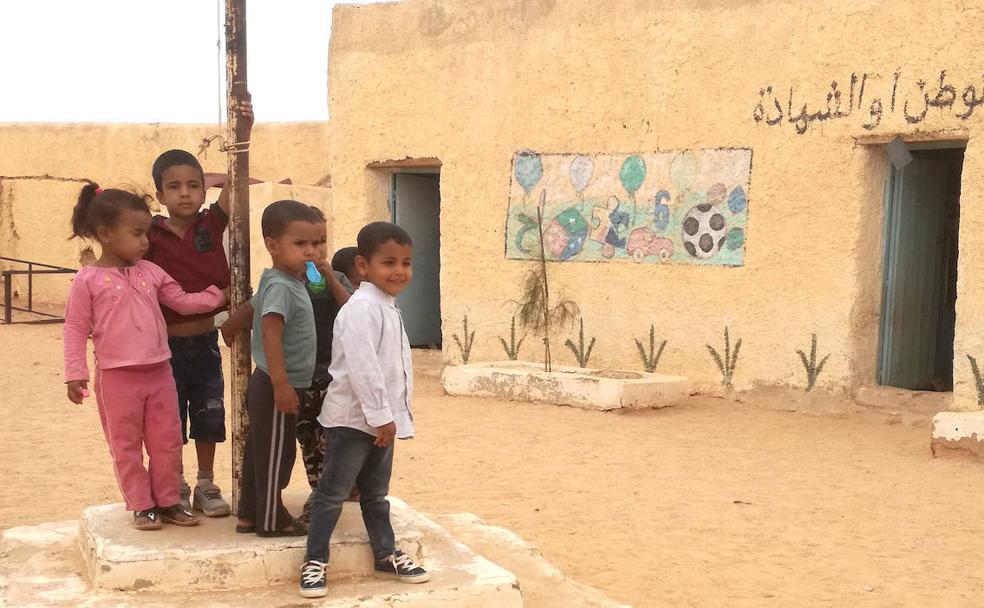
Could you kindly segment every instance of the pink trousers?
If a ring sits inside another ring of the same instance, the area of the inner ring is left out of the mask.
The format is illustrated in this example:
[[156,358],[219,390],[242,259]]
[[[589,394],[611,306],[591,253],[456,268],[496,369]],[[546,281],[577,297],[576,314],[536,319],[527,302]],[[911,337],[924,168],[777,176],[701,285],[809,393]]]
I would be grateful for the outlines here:
[[[180,475],[182,440],[175,384],[169,361],[156,364],[102,370],[96,369],[95,389],[101,422],[108,444],[119,486],[128,510],[140,511],[152,508],[171,506],[180,502]],[[144,447],[148,456],[148,467],[144,468],[143,455]]]

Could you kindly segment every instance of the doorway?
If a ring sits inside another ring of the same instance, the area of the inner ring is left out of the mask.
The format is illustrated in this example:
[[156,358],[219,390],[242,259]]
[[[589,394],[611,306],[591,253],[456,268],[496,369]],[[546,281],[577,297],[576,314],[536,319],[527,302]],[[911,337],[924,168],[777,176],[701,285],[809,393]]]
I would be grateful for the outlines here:
[[879,384],[914,390],[951,391],[953,387],[953,369],[960,186],[964,144],[909,146],[910,161],[902,166],[893,166],[886,192],[883,308],[881,320],[878,377]]
[[411,346],[417,348],[442,348],[442,339],[440,291],[440,168],[421,168],[417,169],[404,169],[392,174],[390,203],[393,221],[408,232],[413,242],[413,276],[411,282],[397,298]]

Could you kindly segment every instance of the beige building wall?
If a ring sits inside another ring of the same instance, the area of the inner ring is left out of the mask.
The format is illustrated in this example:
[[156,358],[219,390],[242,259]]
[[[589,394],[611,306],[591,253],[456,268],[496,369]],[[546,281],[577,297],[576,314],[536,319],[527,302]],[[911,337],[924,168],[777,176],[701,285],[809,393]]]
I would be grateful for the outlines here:
[[[442,306],[445,358],[459,360],[451,339],[465,314],[477,333],[474,360],[503,359],[497,336],[507,335],[512,306],[529,263],[504,259],[504,228],[514,154],[525,148],[545,153],[628,153],[727,147],[750,148],[753,153],[744,266],[736,267],[638,264],[550,263],[553,290],[579,301],[588,333],[598,336],[594,365],[639,368],[633,337],[646,338],[651,321],[668,344],[659,370],[687,375],[701,388],[710,389],[721,379],[704,345],[721,346],[725,324],[743,343],[735,380],[740,389],[758,384],[803,385],[805,376],[795,349],[809,347],[810,333],[818,334],[821,352],[832,355],[819,384],[830,389],[874,382],[880,310],[884,187],[889,167],[883,144],[897,134],[909,140],[968,139],[962,178],[959,277],[955,355],[955,407],[976,407],[967,353],[984,358],[984,155],[978,140],[984,129],[984,108],[974,108],[974,95],[984,96],[978,35],[984,2],[973,0],[956,7],[892,0],[842,0],[820,3],[771,1],[505,0],[404,0],[398,3],[335,7],[330,55],[330,107],[332,119],[332,173],[337,235],[352,235],[365,221],[387,217],[388,175],[368,165],[382,161],[431,157],[441,159]],[[954,104],[921,112],[937,95],[941,70],[957,92]],[[832,81],[839,83],[845,116],[823,116]],[[866,92],[845,112],[852,72]],[[526,338],[522,359],[539,358],[539,340]],[[563,362],[574,361],[559,339],[553,348]],[[785,119],[772,127],[777,102]],[[973,86],[969,106],[960,99]]]

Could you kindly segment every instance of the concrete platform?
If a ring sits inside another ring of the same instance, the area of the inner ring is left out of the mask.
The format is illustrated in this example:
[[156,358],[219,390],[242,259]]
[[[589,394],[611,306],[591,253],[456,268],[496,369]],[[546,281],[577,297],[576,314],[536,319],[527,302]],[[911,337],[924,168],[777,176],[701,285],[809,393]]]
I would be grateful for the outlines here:
[[542,365],[528,362],[507,361],[445,367],[442,379],[445,391],[451,395],[490,397],[513,400],[536,401],[598,410],[658,408],[673,405],[686,399],[689,393],[689,381],[686,377],[613,370],[602,370],[555,366],[552,372],[545,372]]
[[[518,608],[524,605],[516,576],[473,552],[430,519],[418,514],[397,499],[391,499],[400,519],[393,518],[399,538],[417,538],[419,559],[432,573],[432,580],[419,586],[343,573],[335,568],[329,579],[329,596],[321,600],[305,600],[297,594],[297,572],[300,562],[292,540],[279,548],[260,546],[256,555],[240,554],[241,563],[224,562],[223,568],[213,567],[216,545],[201,546],[195,538],[188,536],[184,545],[169,542],[167,560],[181,556],[207,570],[207,575],[192,583],[175,582],[165,574],[132,586],[132,590],[124,591],[94,586],[89,578],[90,567],[79,551],[84,541],[79,522],[64,522],[8,529],[0,539],[0,606],[65,607],[124,607],[159,608],[181,605],[199,605],[217,608],[317,606],[383,608],[435,607]],[[149,540],[135,546],[141,550],[130,554],[134,557],[149,555],[143,550],[155,534],[161,543],[168,534],[192,531],[167,527],[162,531],[140,533]],[[340,527],[343,537],[353,538],[355,523],[350,512]],[[291,574],[281,580],[268,577],[268,564],[275,564],[273,572],[290,570]],[[230,586],[222,578],[239,581],[246,587],[217,589]],[[157,566],[146,559],[134,562],[151,571]],[[103,555],[114,545],[112,538],[104,537]],[[103,507],[90,510],[96,520],[105,516]],[[185,568],[178,568],[177,580],[183,580]],[[242,578],[251,571],[255,579]],[[278,539],[263,539],[275,544]]]
[[507,529],[489,524],[469,512],[435,516],[435,520],[454,536],[480,552],[485,556],[506,567],[518,577],[522,586],[524,606],[530,608],[631,608],[613,600],[597,589],[572,580],[545,558],[537,547]]
[[[294,580],[305,553],[306,537],[280,538],[261,538],[253,534],[239,534],[234,531],[235,518],[203,518],[199,526],[185,528],[165,525],[162,531],[137,531],[132,524],[132,515],[119,503],[86,508],[80,523],[80,545],[90,581],[97,588],[131,591],[152,587],[172,587],[193,586],[199,590],[243,589]],[[330,575],[335,577],[372,574],[372,555],[358,503],[346,503],[330,546],[331,554]],[[418,560],[423,554],[421,535],[414,525],[416,514],[397,498],[391,501],[391,515],[399,547]],[[284,498],[291,513],[299,513],[308,494],[291,492]]]
[[940,412],[933,419],[931,448],[934,456],[939,457],[969,455],[984,458],[984,412],[980,411],[970,412]]

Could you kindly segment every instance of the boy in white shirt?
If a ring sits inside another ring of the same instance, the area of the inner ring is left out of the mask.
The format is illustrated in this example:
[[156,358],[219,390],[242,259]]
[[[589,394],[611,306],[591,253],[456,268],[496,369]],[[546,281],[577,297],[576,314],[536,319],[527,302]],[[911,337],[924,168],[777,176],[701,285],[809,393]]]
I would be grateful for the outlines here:
[[332,381],[328,388],[319,421],[325,428],[325,457],[321,478],[313,495],[306,555],[300,574],[300,594],[304,597],[322,597],[327,595],[326,570],[329,554],[329,542],[344,502],[350,495],[353,485],[358,487],[362,512],[375,560],[375,575],[419,584],[429,579],[429,573],[396,548],[387,495],[392,470],[394,438],[409,439],[414,433],[410,403],[412,392],[412,364],[410,347],[395,298],[408,284],[412,276],[412,244],[409,235],[400,227],[387,222],[374,222],[364,227],[357,236],[358,252],[355,263],[364,280],[336,317],[333,335],[332,358],[329,370]]

